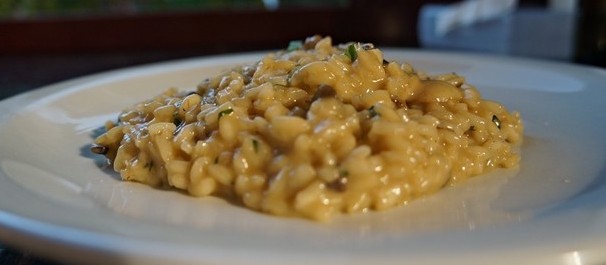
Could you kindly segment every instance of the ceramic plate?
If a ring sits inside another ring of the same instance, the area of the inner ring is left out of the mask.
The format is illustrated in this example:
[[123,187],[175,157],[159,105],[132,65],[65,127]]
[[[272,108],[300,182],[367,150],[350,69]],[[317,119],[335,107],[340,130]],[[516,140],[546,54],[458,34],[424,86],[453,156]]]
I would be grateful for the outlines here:
[[96,131],[106,120],[115,119],[118,111],[134,103],[149,98],[171,86],[192,90],[201,79],[237,64],[261,59],[261,53],[199,58],[118,70],[67,81],[30,92],[0,102],[0,239],[3,243],[68,262],[111,264],[433,264],[593,264],[606,262],[606,98],[606,70],[572,65],[512,58],[388,49],[385,58],[409,63],[432,74],[455,72],[466,77],[468,82],[478,87],[484,96],[504,103],[509,109],[521,112],[526,128],[520,169],[504,170],[480,177],[399,208],[382,212],[339,217],[329,224],[299,219],[274,217],[251,211],[215,198],[194,198],[178,192],[155,189],[135,183],[123,182],[103,164],[103,160],[87,151]]

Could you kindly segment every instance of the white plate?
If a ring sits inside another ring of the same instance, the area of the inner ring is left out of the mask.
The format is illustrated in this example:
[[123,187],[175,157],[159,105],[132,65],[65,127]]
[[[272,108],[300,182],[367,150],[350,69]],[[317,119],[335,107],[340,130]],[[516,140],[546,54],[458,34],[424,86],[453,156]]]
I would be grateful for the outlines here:
[[397,50],[388,50],[385,57],[391,60],[406,61],[430,73],[457,72],[479,87],[485,97],[503,102],[509,109],[521,111],[526,128],[520,171],[502,171],[481,177],[400,208],[383,212],[341,217],[329,224],[263,215],[213,198],[196,199],[177,192],[155,190],[139,184],[122,182],[87,151],[93,131],[126,106],[154,95],[168,87],[192,88],[203,78],[237,63],[258,60],[262,54],[250,54],[193,59],[114,71],[67,81],[0,102],[0,241],[44,255],[75,262],[146,264],[524,264],[593,264],[606,261],[606,108],[606,71],[587,67],[509,58]]

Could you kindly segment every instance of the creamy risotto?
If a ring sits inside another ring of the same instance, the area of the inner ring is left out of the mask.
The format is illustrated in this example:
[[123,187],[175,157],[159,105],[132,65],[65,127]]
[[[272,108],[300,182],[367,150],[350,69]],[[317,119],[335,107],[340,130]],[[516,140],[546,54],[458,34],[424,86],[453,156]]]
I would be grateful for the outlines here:
[[194,196],[218,196],[237,201],[248,208],[276,215],[305,217],[318,220],[328,220],[336,214],[388,209],[494,169],[516,167],[521,159],[516,148],[522,142],[523,128],[519,113],[510,112],[500,103],[482,98],[478,90],[455,73],[432,76],[417,71],[407,64],[384,59],[382,52],[371,44],[351,43],[334,46],[330,37],[313,36],[303,41],[294,41],[284,50],[269,54],[257,62],[239,66],[203,81],[195,91],[183,92],[173,89],[122,111],[117,123],[108,122],[105,132],[95,140],[92,151],[106,156],[124,180],[183,190]]

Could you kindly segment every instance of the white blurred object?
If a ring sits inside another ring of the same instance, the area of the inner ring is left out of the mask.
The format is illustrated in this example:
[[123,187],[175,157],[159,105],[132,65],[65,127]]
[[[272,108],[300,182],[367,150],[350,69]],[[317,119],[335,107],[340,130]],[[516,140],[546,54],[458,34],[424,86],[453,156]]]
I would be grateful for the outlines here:
[[263,3],[266,9],[274,11],[274,10],[278,9],[279,5],[279,0],[263,0]]
[[577,10],[578,2],[580,1],[576,0],[549,0],[548,4],[550,9],[565,12],[573,12]]
[[463,26],[468,26],[474,23],[488,20],[503,16],[514,10],[517,4],[517,0],[468,0],[450,6],[438,14],[436,14],[435,20],[435,30],[438,35],[443,35],[455,28]]
[[[420,45],[425,48],[476,51],[561,60],[569,60],[574,56],[576,20],[577,13],[576,6],[577,0],[551,0],[548,8],[516,8],[516,1],[504,0],[472,0],[450,5],[427,5],[422,8],[419,17],[418,30]],[[479,13],[474,14],[475,10]]]

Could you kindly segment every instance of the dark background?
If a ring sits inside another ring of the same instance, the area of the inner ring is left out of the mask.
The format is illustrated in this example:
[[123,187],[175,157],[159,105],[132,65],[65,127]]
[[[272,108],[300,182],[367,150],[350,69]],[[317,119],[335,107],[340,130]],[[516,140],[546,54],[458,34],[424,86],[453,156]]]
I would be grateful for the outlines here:
[[[385,46],[415,48],[420,46],[417,37],[417,22],[420,8],[425,4],[434,3],[446,4],[456,2],[452,0],[411,0],[401,1],[379,0],[291,0],[271,11],[260,0],[200,1],[207,4],[198,8],[192,8],[194,0],[172,1],[182,5],[157,5],[147,9],[134,7],[124,4],[138,0],[123,0],[103,1],[97,0],[71,1],[75,3],[98,2],[112,2],[99,11],[99,6],[68,6],[69,10],[61,12],[44,5],[34,6],[38,12],[10,11],[12,1],[14,9],[19,0],[0,0],[0,13],[4,7],[4,17],[0,16],[0,99],[55,82],[91,73],[128,66],[173,59],[245,51],[285,48],[290,40],[304,38],[315,34],[330,35],[336,43],[355,40]],[[547,0],[521,0],[519,5],[523,7],[541,7],[546,5]],[[171,1],[154,0],[158,3]]]

